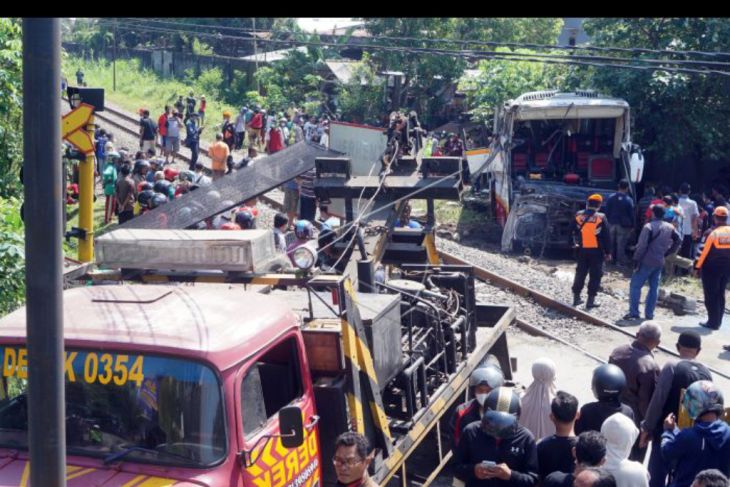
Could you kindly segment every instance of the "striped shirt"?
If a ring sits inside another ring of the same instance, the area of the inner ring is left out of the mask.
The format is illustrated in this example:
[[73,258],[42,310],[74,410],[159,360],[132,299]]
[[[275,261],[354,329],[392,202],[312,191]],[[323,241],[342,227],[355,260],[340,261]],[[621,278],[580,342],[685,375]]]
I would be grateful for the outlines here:
[[301,181],[300,186],[300,196],[308,198],[315,198],[316,196],[314,190],[314,180],[316,176],[316,172],[314,168],[313,168],[299,176]]

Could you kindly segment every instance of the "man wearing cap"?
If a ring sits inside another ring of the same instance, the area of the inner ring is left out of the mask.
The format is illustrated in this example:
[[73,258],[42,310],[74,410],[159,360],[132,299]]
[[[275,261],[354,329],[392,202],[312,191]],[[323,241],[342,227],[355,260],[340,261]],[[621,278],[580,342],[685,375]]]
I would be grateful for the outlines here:
[[671,414],[678,415],[681,391],[697,380],[713,380],[709,370],[696,359],[701,349],[701,336],[692,330],[680,334],[676,346],[679,356],[679,360],[668,359],[661,370],[644,418],[640,425],[641,433],[639,444],[642,448],[646,447],[650,440],[654,442],[650,456],[648,468],[650,475],[650,487],[664,487],[666,482],[667,470],[660,451],[660,440],[663,429],[662,424],[664,418]]
[[598,291],[603,271],[603,261],[611,258],[610,247],[610,238],[606,223],[606,216],[597,210],[601,207],[603,199],[600,194],[594,194],[588,197],[586,209],[578,212],[575,217],[574,236],[578,249],[576,274],[572,288],[574,298],[573,305],[576,306],[582,303],[580,295],[587,275],[589,275],[587,308],[592,308],[600,305],[594,301]]
[[642,289],[645,283],[649,281],[649,289],[645,302],[645,317],[649,320],[653,319],[657,300],[661,274],[665,262],[665,258],[677,250],[681,243],[681,237],[672,224],[664,221],[665,207],[661,204],[651,206],[652,220],[643,227],[633,256],[638,266],[634,271],[630,282],[629,305],[629,313],[624,316],[623,320],[634,320],[640,318],[639,305]]
[[717,206],[713,213],[713,218],[716,228],[709,233],[704,241],[702,252],[696,262],[695,267],[701,273],[704,295],[704,300],[708,315],[708,321],[699,325],[714,330],[719,329],[722,323],[725,306],[725,290],[730,274],[730,226],[727,225],[728,209],[723,206]]

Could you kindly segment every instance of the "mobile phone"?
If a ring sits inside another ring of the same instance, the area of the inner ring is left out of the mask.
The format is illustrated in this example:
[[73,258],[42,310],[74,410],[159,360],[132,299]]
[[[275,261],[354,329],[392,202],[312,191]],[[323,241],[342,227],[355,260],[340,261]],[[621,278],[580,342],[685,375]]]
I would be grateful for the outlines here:
[[481,466],[487,468],[491,468],[496,467],[496,463],[493,461],[488,460],[484,460],[481,462]]

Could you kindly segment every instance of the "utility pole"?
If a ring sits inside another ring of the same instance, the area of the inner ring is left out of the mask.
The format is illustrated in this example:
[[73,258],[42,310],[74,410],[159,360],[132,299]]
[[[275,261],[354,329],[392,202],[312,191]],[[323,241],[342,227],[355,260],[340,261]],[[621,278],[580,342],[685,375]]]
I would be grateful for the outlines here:
[[28,434],[30,461],[30,484],[34,486],[65,487],[65,462],[66,458],[64,376],[62,271],[62,218],[63,204],[59,191],[61,183],[61,121],[59,92],[61,76],[60,63],[60,20],[56,18],[24,18],[23,23],[23,108],[25,204],[26,304],[28,371]]
[[113,91],[116,91],[116,70],[117,48],[117,20],[115,17],[114,24],[114,35],[113,58]]

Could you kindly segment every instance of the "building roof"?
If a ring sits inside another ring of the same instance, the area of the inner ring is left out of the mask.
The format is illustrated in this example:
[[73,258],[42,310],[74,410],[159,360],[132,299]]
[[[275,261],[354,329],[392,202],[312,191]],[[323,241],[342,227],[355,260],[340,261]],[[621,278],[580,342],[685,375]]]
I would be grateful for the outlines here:
[[351,18],[297,18],[297,26],[303,31],[307,33],[332,34],[337,35],[345,34],[348,29],[355,27],[362,27],[366,23],[362,20],[354,20]]
[[[274,339],[299,326],[299,321],[283,300],[253,292],[245,292],[242,287],[200,284],[193,286],[131,285],[105,285],[70,289],[64,292],[64,335],[66,346],[85,347],[167,353],[209,361],[220,370],[225,370],[263,347]],[[26,315],[24,307],[0,319],[0,341],[24,344],[26,335]]]
[[240,59],[247,61],[265,63],[269,63],[283,60],[290,52],[297,51],[304,53],[308,52],[306,46],[300,46],[295,48],[290,48],[272,51],[267,51],[242,57]]

